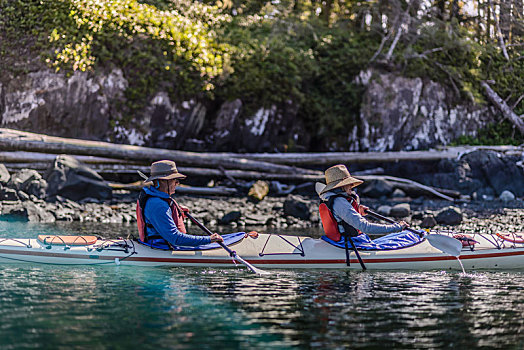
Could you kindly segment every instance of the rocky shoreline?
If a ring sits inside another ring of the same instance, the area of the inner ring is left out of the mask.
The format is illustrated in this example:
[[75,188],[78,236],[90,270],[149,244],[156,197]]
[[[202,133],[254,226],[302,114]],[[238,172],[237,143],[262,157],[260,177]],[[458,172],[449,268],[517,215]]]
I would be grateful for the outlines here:
[[[264,232],[284,232],[317,236],[322,233],[318,212],[318,197],[311,195],[289,195],[282,197],[267,197],[257,204],[245,197],[223,197],[177,196],[178,201],[189,208],[194,216],[205,224],[222,232],[253,230]],[[466,233],[524,232],[524,200],[505,201],[500,200],[488,201],[470,201],[451,204],[447,201],[418,198],[401,198],[381,200],[363,197],[362,203],[384,214],[408,221],[414,228],[430,228],[438,230],[450,230]],[[1,221],[23,221],[49,223],[61,221],[87,223],[132,224],[136,223],[135,208],[136,192],[119,191],[119,198],[103,203],[89,201],[77,202],[58,196],[53,203],[35,198],[24,200],[0,202]],[[195,229],[193,233],[198,234],[199,230]]]
[[[6,167],[0,163],[0,221],[21,221],[46,223],[61,222],[131,224],[136,222],[135,205],[138,192],[129,190],[116,190],[111,188],[100,175],[73,157],[59,155],[44,174],[31,169],[23,169],[10,174]],[[453,202],[406,193],[384,181],[369,181],[358,188],[363,203],[381,214],[410,222],[413,227],[460,231],[469,233],[524,232],[524,199],[520,185],[524,180],[517,172],[521,170],[517,164],[510,170],[518,175],[503,185],[502,179],[471,177],[457,180],[458,186],[468,185],[474,192],[466,192]],[[302,234],[317,235],[322,233],[318,212],[319,200],[312,183],[288,187],[293,189],[292,193],[276,192],[266,183],[238,183],[236,196],[216,196],[176,195],[178,201],[189,208],[195,217],[207,225],[222,232],[253,229],[264,232],[296,232]],[[462,162],[458,170],[454,170],[456,176],[475,163],[480,164],[482,159],[495,159],[490,154],[475,157],[467,163]],[[482,167],[489,168],[489,164],[482,163],[476,170]],[[493,163],[507,164],[497,158]],[[262,194],[256,195],[258,185],[262,190]],[[505,189],[513,189],[519,196]],[[491,174],[501,174],[500,169]],[[485,180],[490,186],[482,185]]]

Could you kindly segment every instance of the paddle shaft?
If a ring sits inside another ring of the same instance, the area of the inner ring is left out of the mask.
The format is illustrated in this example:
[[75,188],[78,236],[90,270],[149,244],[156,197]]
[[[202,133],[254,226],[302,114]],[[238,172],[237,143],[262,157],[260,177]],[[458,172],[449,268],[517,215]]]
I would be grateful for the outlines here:
[[[232,250],[228,247],[222,242],[215,242],[228,252],[230,256],[246,266],[249,270],[255,273],[259,273],[257,268],[256,268],[239,256],[238,256],[236,252]],[[183,213],[194,223],[207,234],[211,236],[213,234],[210,230],[197,220],[190,214],[187,212]]]
[[[398,223],[397,222],[393,220],[379,214],[368,209],[367,212],[369,214],[377,218],[390,223],[394,224]],[[415,230],[408,227],[405,229],[420,236],[422,236],[423,235],[419,232]]]
[[348,236],[345,237],[346,253],[346,258],[349,264],[349,256],[347,248],[347,243],[348,241],[351,243],[352,249],[353,249],[360,264],[362,268],[362,270],[366,270],[366,267],[352,239]]
[[[210,230],[198,221],[191,215],[187,212],[185,212],[184,215],[186,216],[201,229],[207,234],[210,236],[213,234]],[[220,245],[223,248],[233,257],[237,254],[233,251],[222,242],[214,242]]]

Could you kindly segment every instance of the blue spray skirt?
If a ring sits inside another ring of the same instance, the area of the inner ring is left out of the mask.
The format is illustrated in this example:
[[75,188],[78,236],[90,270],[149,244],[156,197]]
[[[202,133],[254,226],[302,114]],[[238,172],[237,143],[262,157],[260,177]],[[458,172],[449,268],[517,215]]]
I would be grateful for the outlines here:
[[[148,243],[139,241],[142,244],[153,248],[165,250],[184,251],[195,251],[216,249],[222,247],[217,243],[213,243],[197,246],[170,246],[166,244],[164,240],[151,240],[147,242]],[[245,232],[239,232],[235,233],[227,234],[222,235],[224,241],[223,243],[228,246],[236,243],[242,240],[245,236]]]
[[[393,250],[405,248],[413,246],[423,241],[424,237],[419,237],[418,235],[406,230],[402,231],[403,232],[393,233],[373,240],[372,241],[368,235],[364,234],[351,238],[353,241],[357,249],[362,250]],[[340,241],[336,242],[330,239],[326,236],[322,236],[321,239],[337,247],[345,248],[345,238],[341,237]],[[350,243],[348,247],[351,247]]]

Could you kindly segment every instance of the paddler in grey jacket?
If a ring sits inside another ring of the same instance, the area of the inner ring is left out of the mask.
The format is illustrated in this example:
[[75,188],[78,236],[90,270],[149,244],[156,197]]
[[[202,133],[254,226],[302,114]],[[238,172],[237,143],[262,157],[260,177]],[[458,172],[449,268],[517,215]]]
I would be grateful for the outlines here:
[[[384,234],[400,232],[410,225],[403,221],[392,225],[371,223],[363,217],[366,213],[368,207],[360,205],[358,196],[352,189],[364,182],[351,176],[345,165],[336,165],[329,168],[325,172],[326,186],[320,191],[319,195],[322,200],[327,202],[331,196],[339,196],[333,200],[332,214],[338,223],[344,222],[363,233],[370,234]],[[345,228],[339,223],[339,229],[342,235]],[[348,198],[353,200],[349,202]]]

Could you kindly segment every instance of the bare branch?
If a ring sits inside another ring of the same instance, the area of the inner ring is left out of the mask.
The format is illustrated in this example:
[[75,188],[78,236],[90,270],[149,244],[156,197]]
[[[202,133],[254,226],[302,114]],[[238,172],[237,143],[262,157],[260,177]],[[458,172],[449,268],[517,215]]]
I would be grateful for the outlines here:
[[432,53],[442,51],[443,49],[443,47],[438,47],[440,48],[435,48],[428,50],[425,51],[419,54],[415,54],[406,56],[405,58],[407,59],[416,58],[420,58],[427,59],[427,55]]
[[516,115],[516,114],[506,103],[489,85],[486,81],[482,81],[481,84],[484,88],[490,101],[497,106],[507,120],[508,119],[520,132],[520,133],[524,135],[524,120],[520,117]]
[[409,16],[409,12],[413,1],[411,2],[410,2],[405,12],[401,15],[396,24],[396,34],[394,39],[386,55],[385,60],[388,61],[390,60],[394,50],[400,38],[400,36],[402,32],[402,26],[406,20],[406,24],[409,24],[411,17]]
[[520,102],[524,97],[524,94],[520,96],[515,103],[511,108],[513,110],[517,107]]
[[384,37],[383,38],[379,46],[379,47],[373,56],[370,60],[370,63],[374,61],[376,58],[381,52],[384,46],[387,41],[391,36],[392,31],[389,31],[387,35]]

